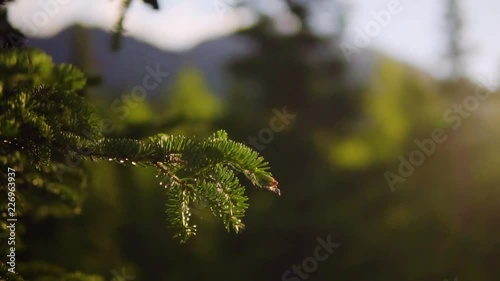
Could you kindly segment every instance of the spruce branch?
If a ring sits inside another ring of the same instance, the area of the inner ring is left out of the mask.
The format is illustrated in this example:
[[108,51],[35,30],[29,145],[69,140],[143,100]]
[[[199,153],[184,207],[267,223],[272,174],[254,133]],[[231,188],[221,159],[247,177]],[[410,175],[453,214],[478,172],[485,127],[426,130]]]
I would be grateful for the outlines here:
[[[258,153],[247,146],[229,139],[227,133],[221,130],[205,138],[190,138],[165,134],[158,134],[144,139],[110,138],[104,137],[100,129],[96,109],[77,93],[84,87],[84,77],[80,71],[68,65],[55,66],[48,56],[37,50],[24,49],[7,51],[0,55],[0,153],[0,163],[17,163],[24,177],[19,181],[36,190],[42,190],[67,205],[74,212],[79,212],[82,199],[81,185],[67,180],[61,181],[60,171],[71,172],[71,178],[83,182],[85,177],[81,167],[68,165],[64,160],[68,157],[78,160],[103,161],[112,161],[121,165],[149,167],[157,170],[160,184],[165,186],[167,197],[167,218],[170,225],[183,242],[196,233],[196,226],[190,223],[192,204],[208,207],[214,215],[221,218],[226,229],[238,232],[245,228],[242,219],[248,206],[245,190],[236,174],[240,174],[247,178],[253,186],[267,189],[280,195],[278,184],[269,171],[269,164]],[[30,195],[31,189],[26,189],[26,210],[37,197]],[[67,214],[68,210],[61,211],[61,204],[51,200],[62,214]],[[33,168],[22,164],[31,161]],[[36,206],[43,206],[44,202],[36,202]]]

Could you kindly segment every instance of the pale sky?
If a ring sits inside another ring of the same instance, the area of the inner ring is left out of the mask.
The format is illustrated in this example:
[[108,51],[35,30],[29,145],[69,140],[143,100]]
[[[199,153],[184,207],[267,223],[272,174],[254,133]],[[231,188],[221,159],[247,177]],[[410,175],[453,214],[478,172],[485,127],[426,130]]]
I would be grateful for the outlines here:
[[[447,72],[442,58],[445,53],[443,31],[444,24],[442,17],[445,12],[444,5],[445,1],[433,0],[400,0],[402,12],[393,16],[391,23],[381,31],[379,36],[375,37],[370,46],[422,68],[439,77]],[[470,77],[477,80],[484,76],[497,75],[500,65],[500,38],[497,34],[500,23],[500,0],[462,0],[461,2],[464,19],[464,47],[468,50],[466,68]],[[349,19],[349,27],[352,31],[356,27],[364,28],[372,18],[370,11],[378,11],[386,7],[389,0],[349,0],[352,6],[352,13]]]
[[[140,1],[134,0],[128,11],[124,25],[128,35],[132,36],[139,40],[152,44],[167,50],[181,50],[192,47],[198,43],[213,37],[229,34],[238,28],[252,23],[254,18],[245,10],[232,8],[228,5],[212,5],[210,1],[204,0],[166,0],[160,1],[161,9],[157,11]],[[12,24],[22,30],[28,37],[49,37],[76,23],[89,27],[95,27],[110,30],[116,25],[122,0],[17,0],[9,5],[9,19]],[[58,5],[43,5],[50,2]]]
[[[165,50],[182,50],[192,47],[205,40],[218,36],[229,34],[239,27],[249,25],[255,20],[250,10],[235,8],[235,4],[247,0],[160,0],[160,11],[155,11],[140,1],[134,0],[126,18],[125,27],[129,35]],[[375,49],[417,66],[441,78],[446,72],[446,65],[443,61],[444,49],[443,24],[444,1],[432,0],[399,0],[401,12],[393,15],[389,24],[381,29],[375,36],[371,37],[367,48]],[[9,8],[9,18],[13,25],[19,28],[29,36],[43,37],[52,36],[63,29],[75,23],[110,30],[116,22],[121,0],[16,0]],[[464,45],[469,51],[466,67],[471,78],[477,80],[486,75],[497,75],[500,64],[500,39],[497,32],[500,21],[500,0],[461,0],[465,19]],[[398,0],[344,0],[348,7],[347,28],[345,42],[352,43],[356,28],[365,29],[373,19],[372,14],[387,8],[389,2]],[[279,0],[252,0],[266,9],[278,12],[281,8]],[[57,3],[52,6],[44,3]]]

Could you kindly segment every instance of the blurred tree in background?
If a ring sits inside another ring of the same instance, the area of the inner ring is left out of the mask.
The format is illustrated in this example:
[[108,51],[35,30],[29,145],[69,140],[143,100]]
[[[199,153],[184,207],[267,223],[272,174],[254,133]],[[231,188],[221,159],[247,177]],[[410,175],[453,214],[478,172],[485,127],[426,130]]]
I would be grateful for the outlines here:
[[464,20],[462,16],[461,9],[461,1],[455,0],[447,0],[446,5],[447,13],[445,19],[445,31],[447,44],[446,45],[446,57],[450,65],[450,74],[453,79],[457,79],[464,75],[463,68],[464,58],[463,35],[463,30]]

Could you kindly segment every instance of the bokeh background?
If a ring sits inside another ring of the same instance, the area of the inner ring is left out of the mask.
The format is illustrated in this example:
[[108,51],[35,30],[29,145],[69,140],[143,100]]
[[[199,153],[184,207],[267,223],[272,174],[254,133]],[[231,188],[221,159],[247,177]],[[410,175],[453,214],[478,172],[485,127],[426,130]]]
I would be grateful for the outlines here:
[[[89,185],[80,215],[28,222],[22,255],[117,280],[117,272],[125,271],[132,280],[305,280],[296,274],[282,275],[314,254],[318,237],[342,244],[308,276],[307,280],[388,280],[429,281],[456,280],[491,281],[500,279],[500,150],[498,71],[500,40],[497,36],[499,1],[447,0],[307,1],[159,0],[160,11],[140,1],[134,0],[124,20],[125,33],[119,51],[111,51],[111,32],[119,17],[121,1],[40,1],[16,0],[8,6],[9,21],[27,36],[27,46],[43,49],[58,63],[74,63],[89,76],[88,98],[98,107],[103,120],[111,120],[107,136],[140,138],[160,132],[202,136],[224,128],[232,139],[244,142],[258,150],[270,163],[282,191],[282,197],[260,190],[248,189],[250,207],[244,221],[247,227],[241,235],[230,234],[205,210],[197,208],[199,234],[184,245],[174,238],[165,221],[165,191],[156,180],[154,171],[108,163],[86,163]],[[431,139],[435,130],[442,130],[446,138],[404,177],[398,170],[416,151],[425,152],[417,143]],[[143,85],[143,79],[153,68],[169,73],[141,99],[133,95],[134,87]],[[271,119],[284,110],[296,116],[281,130],[267,134]],[[389,6],[399,7],[397,13],[390,12]]]

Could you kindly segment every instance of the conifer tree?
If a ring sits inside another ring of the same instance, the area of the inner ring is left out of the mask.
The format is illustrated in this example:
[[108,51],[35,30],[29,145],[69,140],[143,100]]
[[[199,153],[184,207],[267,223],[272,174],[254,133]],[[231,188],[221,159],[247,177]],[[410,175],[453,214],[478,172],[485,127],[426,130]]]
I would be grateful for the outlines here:
[[456,79],[460,77],[464,73],[461,73],[462,65],[464,57],[464,49],[462,45],[463,19],[461,12],[460,0],[447,0],[446,3],[447,12],[445,18],[446,26],[445,24],[447,54],[446,55],[448,60],[450,64],[450,74],[452,79]]
[[[192,205],[205,206],[216,216],[221,218],[226,229],[240,232],[244,226],[242,219],[248,206],[247,198],[239,178],[247,178],[253,186],[264,188],[279,194],[278,184],[270,172],[268,164],[257,152],[242,144],[229,140],[225,131],[219,131],[206,138],[199,139],[165,134],[158,134],[144,139],[112,138],[106,137],[101,131],[102,126],[95,108],[83,96],[86,78],[82,72],[70,65],[54,65],[50,57],[36,49],[14,49],[22,46],[23,35],[11,27],[6,18],[6,10],[2,8],[1,21],[6,27],[1,34],[2,47],[6,47],[0,55],[0,169],[6,171],[10,168],[16,171],[16,216],[27,218],[63,217],[80,213],[85,194],[86,176],[82,162],[108,161],[127,166],[137,166],[156,170],[160,185],[164,186],[167,194],[166,211],[169,225],[175,232],[175,236],[184,242],[196,233],[196,225],[190,222]],[[101,277],[77,272],[69,272],[61,267],[37,261],[23,261],[13,274],[3,259],[0,263],[0,276],[6,280],[105,280]],[[124,0],[113,43],[115,49],[119,47],[119,39],[123,32],[123,21],[131,0]],[[1,202],[7,202],[7,185],[1,184],[0,191]],[[1,223],[0,232],[2,238],[8,235],[7,224]],[[0,253],[4,257],[9,250],[5,242],[1,244]],[[7,183],[8,173],[3,171],[0,175],[0,183]],[[7,216],[7,204],[1,204],[0,211],[3,217]],[[144,1],[157,10],[157,1]],[[19,223],[17,235],[22,236],[24,227]],[[16,244],[20,250],[23,246],[18,236]]]
[[[248,206],[247,199],[240,178],[246,177],[254,186],[264,188],[279,194],[278,184],[270,172],[268,164],[257,152],[242,144],[230,140],[224,131],[219,131],[206,138],[201,139],[170,135],[161,133],[144,139],[108,138],[102,134],[100,121],[95,109],[82,95],[86,81],[85,74],[70,65],[54,65],[49,56],[36,49],[7,49],[0,54],[0,168],[0,182],[7,183],[7,168],[16,170],[16,212],[18,217],[61,217],[80,213],[84,194],[86,174],[81,164],[85,161],[110,161],[122,165],[156,169],[160,184],[165,187],[167,195],[167,219],[176,236],[183,242],[196,233],[196,226],[190,222],[192,204],[209,208],[214,215],[221,218],[227,230],[240,232],[244,226],[242,219]],[[46,276],[46,280],[101,280],[81,273],[67,273],[62,269],[43,264],[32,264],[23,271],[36,277]],[[18,275],[7,272],[7,266],[2,259],[0,263],[0,276],[7,276],[8,280],[24,280]],[[2,202],[6,202],[7,186],[2,183],[0,190]],[[7,213],[7,204],[1,204],[0,209],[4,218]],[[5,256],[8,249],[2,242],[1,255]],[[2,224],[1,234],[8,235],[6,224]]]

